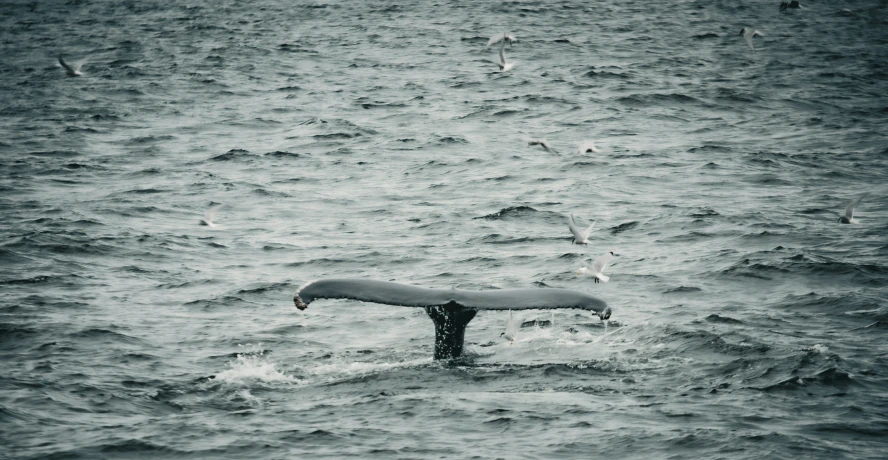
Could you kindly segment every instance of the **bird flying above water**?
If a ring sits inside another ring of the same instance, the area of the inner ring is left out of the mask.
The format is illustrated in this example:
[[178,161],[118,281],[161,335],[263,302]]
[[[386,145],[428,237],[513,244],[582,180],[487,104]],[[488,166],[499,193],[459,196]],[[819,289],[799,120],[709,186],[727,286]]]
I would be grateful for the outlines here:
[[751,49],[756,53],[756,48],[754,47],[753,38],[757,36],[764,37],[765,35],[757,30],[751,28],[745,27],[740,31],[739,35],[742,35]]
[[609,252],[595,259],[590,266],[583,266],[574,273],[577,275],[586,275],[594,278],[595,283],[602,282],[607,283],[610,277],[603,274],[603,272],[613,257],[619,255],[612,251]]
[[574,237],[572,244],[588,244],[588,239],[593,229],[596,222],[595,221],[590,225],[586,229],[582,230],[577,226],[571,213],[568,221],[569,228]]
[[854,210],[857,205],[869,192],[866,192],[850,202],[847,206],[845,211],[845,215],[840,217],[838,220],[839,223],[848,224],[855,224],[859,223],[853,216]]
[[61,56],[58,56],[58,61],[61,66],[65,69],[66,73],[69,77],[74,77],[83,75],[82,74],[81,70],[87,59],[77,62],[74,66],[67,64]]

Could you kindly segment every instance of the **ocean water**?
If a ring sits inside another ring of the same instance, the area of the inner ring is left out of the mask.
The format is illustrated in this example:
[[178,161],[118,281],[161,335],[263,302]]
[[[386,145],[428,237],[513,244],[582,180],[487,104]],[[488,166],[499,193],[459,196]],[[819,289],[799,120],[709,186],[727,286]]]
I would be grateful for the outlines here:
[[[803,1],[804,9],[778,13],[779,2],[643,1],[254,1],[6,1],[0,7],[0,428],[0,459],[257,458],[756,458],[885,458],[888,441],[888,2],[875,0]],[[475,289],[564,287],[597,295],[615,310],[608,323],[582,311],[523,311],[516,342],[500,339],[508,314],[481,311],[468,327],[464,360],[434,362],[432,323],[422,310],[346,301],[317,301],[302,313],[293,307],[292,294],[304,281],[327,277],[377,278],[430,287]],[[581,265],[611,249],[618,252],[605,285],[573,275]],[[515,69],[499,73],[488,37],[505,30],[518,38],[505,52]],[[567,214],[597,225],[587,246],[571,245]],[[836,223],[849,200],[865,192],[852,226]],[[70,64],[88,58],[79,77],[69,78],[55,60],[61,54]],[[753,52],[738,33],[743,26],[761,30]],[[556,153],[526,144],[529,138],[548,138]],[[206,211],[217,206],[216,227],[199,225]],[[601,152],[576,154],[577,144],[593,140]]]

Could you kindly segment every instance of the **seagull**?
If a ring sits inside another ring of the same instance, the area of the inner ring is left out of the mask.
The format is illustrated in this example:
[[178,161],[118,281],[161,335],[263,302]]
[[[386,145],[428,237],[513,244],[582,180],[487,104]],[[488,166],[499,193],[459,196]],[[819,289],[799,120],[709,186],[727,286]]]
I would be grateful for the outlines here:
[[83,60],[76,63],[74,68],[66,63],[61,56],[58,56],[58,61],[61,66],[66,70],[66,74],[70,77],[82,76],[81,67],[86,63],[86,59]]
[[216,204],[211,206],[206,212],[204,218],[200,222],[201,225],[207,226],[211,228],[217,228],[217,225],[213,222],[215,215],[217,211],[221,205]]
[[750,47],[755,52],[756,50],[753,43],[753,38],[757,36],[762,37],[766,36],[764,34],[756,30],[746,27],[744,27],[739,34],[743,36]]
[[598,153],[599,149],[596,147],[592,141],[584,141],[579,145],[577,150],[577,154],[584,154],[588,152]]
[[556,153],[546,139],[542,138],[537,139],[531,139],[527,142],[529,146],[539,145],[543,147],[546,151],[552,153]]
[[510,70],[514,67],[515,62],[507,62],[506,59],[504,49],[504,43],[500,50],[499,55],[499,61],[495,63],[498,65],[502,72],[506,72]]
[[609,252],[595,259],[590,267],[584,266],[579,269],[574,273],[577,275],[587,275],[595,278],[595,284],[600,281],[606,283],[609,281],[609,276],[604,275],[603,272],[612,258],[619,255],[612,251]]
[[501,333],[501,337],[504,337],[511,342],[514,342],[517,337],[517,334],[521,324],[521,320],[513,318],[511,309],[509,312],[509,318],[506,323],[506,327],[505,332]]
[[511,46],[513,42],[517,41],[514,35],[508,32],[503,32],[505,33],[493,35],[489,40],[487,46],[488,47],[501,41],[502,41],[504,46],[506,42]]
[[794,9],[802,9],[802,6],[798,0],[790,0],[792,1],[787,1],[781,2],[779,9],[780,12],[782,12],[789,8]]
[[855,224],[859,223],[853,216],[854,209],[859,202],[869,193],[867,192],[860,196],[850,202],[847,206],[845,210],[845,215],[840,217],[838,220],[839,223],[848,224]]
[[574,237],[572,244],[588,244],[588,239],[594,227],[595,223],[594,221],[589,227],[582,231],[576,224],[572,215],[570,213],[568,224],[570,230]]

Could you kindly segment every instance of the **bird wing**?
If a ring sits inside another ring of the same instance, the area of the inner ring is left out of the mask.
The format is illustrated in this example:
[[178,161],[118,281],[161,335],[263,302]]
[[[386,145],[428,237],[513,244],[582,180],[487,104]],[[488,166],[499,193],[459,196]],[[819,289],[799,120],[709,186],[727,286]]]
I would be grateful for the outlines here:
[[854,209],[857,205],[868,193],[868,191],[857,198],[851,201],[847,206],[845,212],[845,217],[850,220],[852,218]]
[[756,30],[752,33],[752,37],[759,36],[759,37],[763,37],[766,35]]
[[487,44],[487,48],[494,44],[505,39],[505,34],[503,33],[501,34],[496,34],[491,37],[490,38]]
[[574,236],[575,240],[583,241],[581,230],[577,226],[572,215],[570,213],[568,224],[571,232]]
[[542,145],[546,151],[551,152],[549,153],[554,153],[554,151],[551,146],[546,139],[541,139],[540,141],[540,145]]
[[588,239],[597,221],[593,221],[593,223],[586,229],[585,230],[582,235],[584,240]]
[[89,62],[89,57],[87,57],[83,59],[75,63],[77,72],[78,71],[81,71],[84,65]]
[[753,42],[753,35],[755,34],[744,33],[744,37],[750,48],[755,52],[755,48]]
[[597,274],[602,273],[612,258],[613,257],[609,252],[599,257],[594,260],[591,266],[593,273]]
[[205,219],[207,223],[213,222],[213,221],[218,210],[221,206],[221,205],[216,204],[216,205],[209,206],[211,207],[205,212]]
[[501,47],[499,54],[500,62],[502,67],[503,66],[504,67],[506,63],[506,59],[504,49],[504,47]]
[[61,56],[59,56],[58,59],[59,64],[65,68],[67,72],[72,73],[76,72],[75,71],[75,70],[65,62]]

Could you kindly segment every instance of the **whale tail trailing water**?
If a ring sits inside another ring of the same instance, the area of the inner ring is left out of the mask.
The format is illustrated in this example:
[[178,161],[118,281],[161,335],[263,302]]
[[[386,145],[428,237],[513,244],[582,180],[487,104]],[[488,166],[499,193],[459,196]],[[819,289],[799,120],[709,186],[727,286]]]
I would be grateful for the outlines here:
[[432,289],[392,282],[360,279],[324,279],[306,283],[297,290],[293,300],[297,309],[304,310],[314,301],[320,299],[347,299],[407,307],[423,307],[435,325],[435,359],[446,359],[459,357],[463,353],[465,330],[468,324],[480,310],[574,309],[589,310],[595,312],[601,320],[609,319],[612,312],[604,301],[581,292],[566,289],[548,288],[512,289],[477,291],[454,289]]

